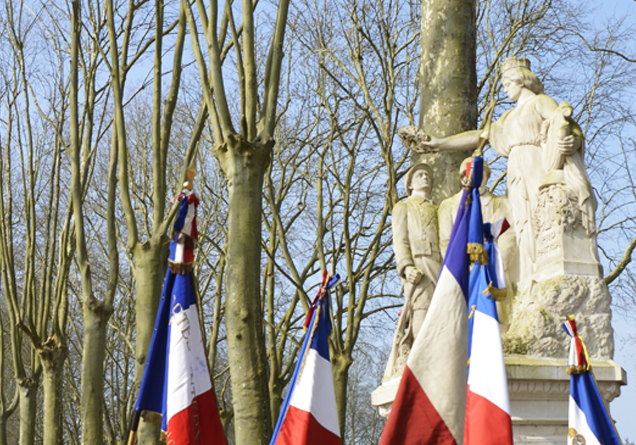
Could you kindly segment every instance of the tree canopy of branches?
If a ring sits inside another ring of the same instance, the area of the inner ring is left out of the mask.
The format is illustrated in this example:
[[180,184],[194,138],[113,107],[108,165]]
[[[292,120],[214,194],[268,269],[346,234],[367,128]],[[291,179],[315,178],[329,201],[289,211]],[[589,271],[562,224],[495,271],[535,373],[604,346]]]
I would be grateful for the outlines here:
[[[304,335],[302,325],[322,269],[340,273],[344,283],[333,292],[333,331],[330,348],[341,435],[346,444],[377,444],[384,423],[370,405],[369,393],[379,384],[402,298],[391,246],[391,209],[406,193],[400,182],[410,165],[410,154],[398,143],[397,128],[421,121],[445,131],[428,116],[438,107],[425,95],[434,79],[419,60],[430,40],[430,0],[421,4],[403,0],[228,1],[125,0],[2,1],[0,19],[0,318],[0,444],[125,444],[163,282],[171,224],[177,208],[170,199],[180,189],[192,157],[198,152],[199,240],[195,267],[218,406],[229,443],[246,444],[267,443],[277,419]],[[457,101],[474,127],[494,99],[496,116],[509,106],[499,83],[499,63],[510,55],[528,56],[551,96],[571,102],[586,137],[586,161],[600,204],[597,215],[600,247],[615,306],[628,315],[636,310],[635,270],[631,260],[636,241],[636,187],[633,168],[636,149],[634,23],[616,16],[602,22],[594,10],[568,0],[478,0],[474,16],[461,19],[467,27],[474,25],[474,58],[467,62],[472,90]],[[492,190],[505,194],[505,162],[486,150],[493,172]],[[142,421],[138,443],[158,444],[159,427]],[[455,179],[452,164],[439,173]]]

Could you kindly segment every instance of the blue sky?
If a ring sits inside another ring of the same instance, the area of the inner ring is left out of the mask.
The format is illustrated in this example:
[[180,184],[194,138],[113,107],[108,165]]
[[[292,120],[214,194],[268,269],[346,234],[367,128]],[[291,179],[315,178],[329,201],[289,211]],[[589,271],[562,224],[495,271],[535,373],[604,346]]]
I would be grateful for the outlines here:
[[[627,319],[614,311],[613,325],[615,330],[615,342],[616,346],[615,361],[624,368],[628,375],[628,385],[622,388],[621,396],[611,403],[610,409],[612,416],[616,421],[616,425],[623,442],[627,437],[632,442],[636,442],[636,395],[636,331],[634,319]],[[591,4],[598,6],[599,20],[613,16],[626,18],[626,22],[636,26],[636,0],[610,0],[600,1],[594,0]],[[636,48],[625,48],[626,52],[634,55]],[[633,67],[636,71],[636,63]]]

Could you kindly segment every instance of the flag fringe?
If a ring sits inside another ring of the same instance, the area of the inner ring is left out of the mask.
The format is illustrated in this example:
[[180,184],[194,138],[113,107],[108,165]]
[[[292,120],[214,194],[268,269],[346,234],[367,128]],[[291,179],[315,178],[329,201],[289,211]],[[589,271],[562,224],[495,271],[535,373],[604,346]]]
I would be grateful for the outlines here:
[[571,365],[566,368],[566,373],[569,375],[575,374],[580,374],[588,371],[588,369],[587,365]]
[[170,269],[172,273],[177,274],[184,275],[191,274],[194,269],[194,263],[182,263],[174,262],[168,259],[168,264]]

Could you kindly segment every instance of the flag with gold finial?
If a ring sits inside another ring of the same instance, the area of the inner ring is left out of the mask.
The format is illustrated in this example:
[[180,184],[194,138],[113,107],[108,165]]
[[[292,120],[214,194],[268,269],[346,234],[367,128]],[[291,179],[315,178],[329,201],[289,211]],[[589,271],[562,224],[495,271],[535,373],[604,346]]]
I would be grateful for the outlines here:
[[621,445],[620,440],[605,404],[599,392],[596,382],[592,373],[590,359],[583,341],[577,330],[576,322],[574,316],[568,316],[566,322],[562,324],[563,329],[571,338],[567,372],[571,375],[570,384],[568,435],[567,445]]
[[195,287],[196,281],[193,275],[194,263],[194,253],[198,236],[196,217],[199,201],[193,189],[192,181],[196,173],[196,154],[182,190],[175,198],[179,203],[179,210],[172,230],[167,270],[152,337],[142,378],[129,437],[128,445],[134,445],[140,420],[161,424],[162,437],[166,443],[173,445],[191,445],[202,443],[213,445],[225,445],[226,441],[216,403],[201,324],[199,303]]

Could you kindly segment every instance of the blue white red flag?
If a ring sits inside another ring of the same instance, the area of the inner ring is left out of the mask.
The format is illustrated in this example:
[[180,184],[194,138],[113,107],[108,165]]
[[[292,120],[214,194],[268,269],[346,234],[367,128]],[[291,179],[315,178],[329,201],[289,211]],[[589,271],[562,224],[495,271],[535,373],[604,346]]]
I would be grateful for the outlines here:
[[576,324],[573,316],[569,316],[567,321],[561,325],[571,339],[567,372],[571,375],[570,386],[569,411],[568,445],[621,445],[620,440],[596,384],[591,368],[589,356],[582,340],[577,331]]
[[[497,445],[512,445],[513,439],[507,380],[496,303],[491,292],[495,289],[505,292],[505,283],[503,276],[503,270],[499,271],[497,266],[503,264],[492,233],[490,224],[484,224],[484,235],[486,242],[485,250],[488,255],[488,265],[483,264],[479,261],[475,262],[471,273],[469,285],[469,346],[468,377],[464,445],[486,444]],[[503,232],[498,228],[495,232],[497,236]]]
[[328,341],[332,328],[330,312],[329,292],[339,281],[338,275],[331,278],[324,272],[322,285],[310,309],[305,324],[307,330],[300,355],[291,380],[270,445],[340,445],[341,443],[334,388],[330,362]]
[[226,443],[216,404],[201,327],[192,272],[193,247],[196,236],[196,208],[198,201],[194,193],[185,191],[180,199],[181,210],[175,225],[170,249],[169,266],[167,271],[152,338],[140,387],[129,444],[134,443],[140,413],[147,412],[149,418],[160,418],[162,432],[167,443],[174,445],[193,445],[198,442],[213,445],[225,445]]
[[[464,190],[440,275],[425,319],[411,349],[390,414],[379,445],[412,445],[431,444],[444,445],[461,444],[464,437],[466,402],[466,370],[468,355],[468,319],[467,304],[470,260],[469,255],[469,229],[471,222],[471,208],[476,201],[469,199],[469,190]],[[475,158],[473,173],[473,184],[480,184],[483,170],[483,159]]]

